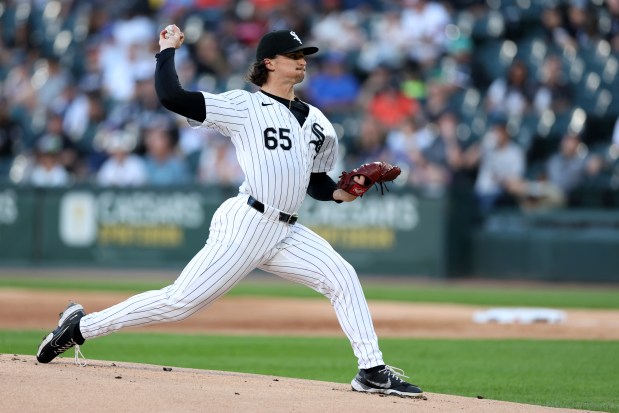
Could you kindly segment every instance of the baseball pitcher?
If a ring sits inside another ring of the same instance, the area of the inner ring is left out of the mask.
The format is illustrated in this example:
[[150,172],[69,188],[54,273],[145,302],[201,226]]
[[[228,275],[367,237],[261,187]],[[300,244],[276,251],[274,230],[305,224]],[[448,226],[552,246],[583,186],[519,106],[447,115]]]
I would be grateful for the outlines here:
[[171,25],[160,32],[155,77],[156,92],[164,107],[187,118],[192,126],[213,128],[231,139],[245,177],[237,196],[223,202],[212,218],[208,240],[187,265],[174,283],[160,290],[141,293],[102,311],[86,315],[81,305],[72,303],[65,309],[55,330],[45,337],[37,352],[38,362],[47,363],[69,348],[77,345],[76,352],[85,341],[129,327],[181,320],[205,308],[228,291],[253,270],[257,268],[305,285],[321,293],[331,301],[342,329],[348,338],[358,362],[359,372],[352,381],[352,389],[361,392],[392,394],[408,397],[423,397],[421,388],[402,380],[402,371],[385,364],[362,288],[355,270],[321,237],[297,221],[297,212],[307,194],[320,201],[351,202],[374,185],[395,179],[401,171],[385,162],[366,164],[350,172],[344,172],[337,183],[326,174],[334,168],[338,152],[338,141],[334,128],[321,111],[295,97],[294,86],[303,80],[306,72],[306,56],[317,52],[318,48],[304,45],[298,35],[289,30],[272,31],[263,36],[257,47],[256,57],[247,79],[260,88],[256,93],[234,90],[219,94],[183,90],[179,82],[174,65],[175,49],[181,47],[185,36],[176,25]]

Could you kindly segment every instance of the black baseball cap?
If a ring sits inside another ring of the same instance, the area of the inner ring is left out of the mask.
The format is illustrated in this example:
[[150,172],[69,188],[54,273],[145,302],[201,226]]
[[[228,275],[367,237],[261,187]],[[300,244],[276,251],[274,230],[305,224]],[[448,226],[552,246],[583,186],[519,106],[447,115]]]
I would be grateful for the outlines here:
[[259,61],[276,55],[301,51],[306,55],[314,54],[320,50],[316,47],[310,46],[304,46],[298,35],[294,31],[288,30],[279,30],[266,33],[261,39],[258,45],[256,53],[256,60]]

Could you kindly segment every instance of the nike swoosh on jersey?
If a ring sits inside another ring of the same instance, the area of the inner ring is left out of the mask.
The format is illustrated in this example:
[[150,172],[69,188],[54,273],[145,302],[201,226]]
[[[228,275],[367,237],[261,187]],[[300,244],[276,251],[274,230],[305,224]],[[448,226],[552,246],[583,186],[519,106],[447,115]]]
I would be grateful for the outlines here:
[[274,104],[272,103],[266,103],[262,102],[261,105],[264,106],[269,106]]
[[386,389],[391,388],[391,381],[389,377],[386,383],[380,383],[374,382],[370,380],[366,379],[366,381],[374,386],[381,388],[385,388]]

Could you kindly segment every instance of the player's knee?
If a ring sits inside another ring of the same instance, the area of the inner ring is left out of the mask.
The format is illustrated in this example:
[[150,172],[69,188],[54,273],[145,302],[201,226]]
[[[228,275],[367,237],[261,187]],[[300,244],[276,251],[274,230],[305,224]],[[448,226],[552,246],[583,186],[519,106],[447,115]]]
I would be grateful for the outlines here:
[[323,294],[329,297],[341,295],[347,288],[351,281],[357,282],[358,278],[355,269],[346,261],[342,259],[338,264],[337,269],[326,271],[321,283],[320,284]]
[[344,260],[342,260],[341,267],[343,275],[344,273],[347,277],[356,278],[357,278],[357,274],[355,269],[354,268],[351,264]]
[[188,317],[195,312],[198,303],[197,300],[190,300],[185,296],[177,295],[173,294],[166,297],[165,303],[168,312],[174,320],[180,320],[184,319]]

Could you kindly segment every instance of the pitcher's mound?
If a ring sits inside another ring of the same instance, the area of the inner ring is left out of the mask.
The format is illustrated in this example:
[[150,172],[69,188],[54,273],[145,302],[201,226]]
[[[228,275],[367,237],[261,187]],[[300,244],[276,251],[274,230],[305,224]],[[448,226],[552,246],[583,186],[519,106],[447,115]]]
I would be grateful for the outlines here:
[[90,413],[109,412],[146,413],[169,412],[253,412],[261,413],[284,412],[388,412],[439,412],[443,413],[458,412],[494,413],[509,412],[577,412],[577,410],[551,408],[498,401],[427,393],[427,400],[363,394],[351,391],[350,385],[279,377],[116,362],[88,360],[88,366],[78,368],[70,358],[59,358],[48,364],[39,364],[33,356],[0,354],[0,408],[6,412],[86,412]]

